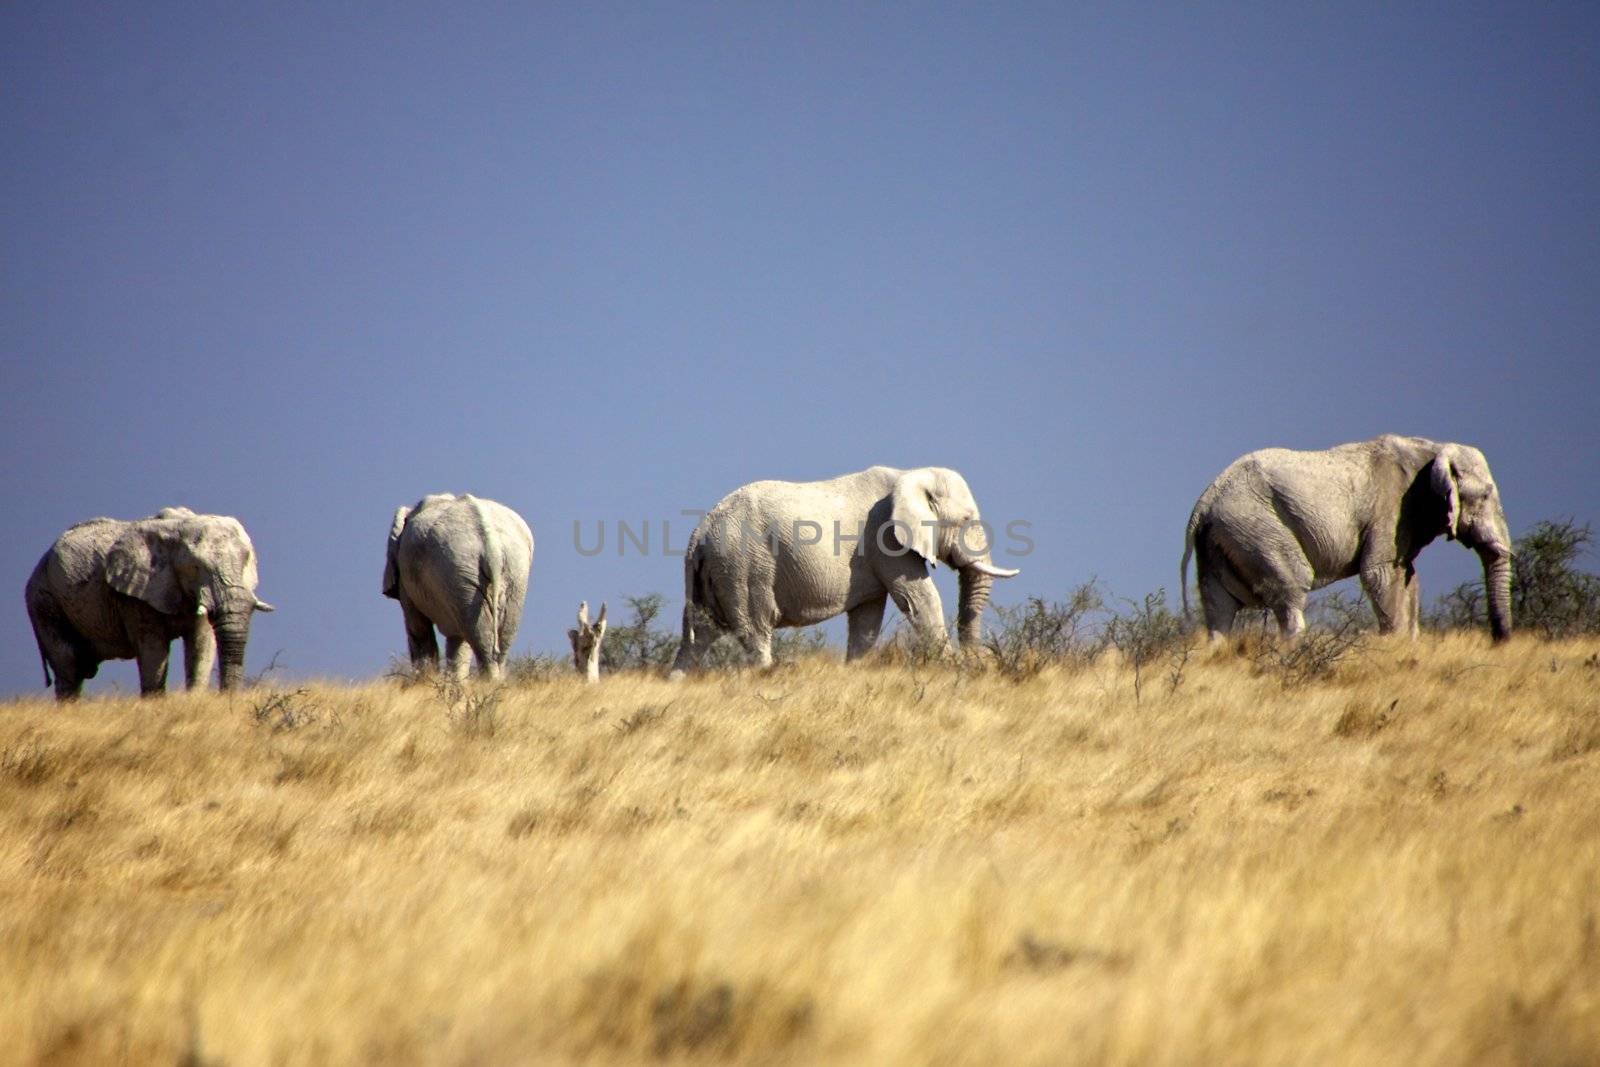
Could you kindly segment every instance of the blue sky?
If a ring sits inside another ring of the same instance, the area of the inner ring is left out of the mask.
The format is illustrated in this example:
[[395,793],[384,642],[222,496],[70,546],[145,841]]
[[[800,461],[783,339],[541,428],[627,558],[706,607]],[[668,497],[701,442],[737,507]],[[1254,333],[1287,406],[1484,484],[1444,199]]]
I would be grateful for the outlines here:
[[[1060,595],[1092,575],[1126,596],[1175,585],[1183,525],[1199,490],[1238,453],[1269,445],[1316,448],[1392,430],[1479,445],[1494,466],[1515,532],[1549,516],[1600,522],[1600,12],[1589,5],[1004,5],[48,5],[0,7],[0,449],[0,573],[12,575],[13,608],[0,613],[0,692],[34,691],[43,681],[19,591],[37,558],[65,525],[99,514],[136,518],[170,503],[239,516],[254,536],[272,615],[257,618],[249,670],[280,651],[291,675],[371,676],[405,649],[398,607],[378,594],[390,513],[430,491],[471,491],[512,505],[531,522],[538,546],[518,651],[561,650],[575,604],[656,590],[682,604],[678,559],[575,551],[572,523],[673,518],[755,478],[817,479],[879,463],[961,469],[989,518],[1031,521],[1036,548],[996,599]],[[1425,597],[1478,573],[1471,553],[1441,542],[1422,558]],[[132,664],[106,664],[95,686],[137,686]]]

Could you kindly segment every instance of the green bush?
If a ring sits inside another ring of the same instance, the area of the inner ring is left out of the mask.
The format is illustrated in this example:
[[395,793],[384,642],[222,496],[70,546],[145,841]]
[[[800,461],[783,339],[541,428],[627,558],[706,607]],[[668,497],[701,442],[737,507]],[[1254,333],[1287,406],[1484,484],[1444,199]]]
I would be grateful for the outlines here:
[[[1600,633],[1600,576],[1578,569],[1577,560],[1592,550],[1593,536],[1592,527],[1569,520],[1542,520],[1514,543],[1511,590],[1513,625],[1555,638]],[[1487,626],[1487,597],[1482,579],[1463,584],[1440,597],[1425,615],[1424,622],[1430,629],[1479,629]]]
[[661,669],[670,666],[676,653],[679,635],[676,630],[657,628],[655,624],[665,604],[664,598],[658,593],[650,593],[642,596],[625,598],[631,614],[631,620],[624,624],[609,624],[601,649],[601,674],[620,671]]

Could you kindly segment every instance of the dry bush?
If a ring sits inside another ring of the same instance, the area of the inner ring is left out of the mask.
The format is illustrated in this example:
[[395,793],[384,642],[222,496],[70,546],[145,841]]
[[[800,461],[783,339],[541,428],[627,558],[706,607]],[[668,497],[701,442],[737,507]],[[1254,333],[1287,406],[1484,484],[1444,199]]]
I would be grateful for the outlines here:
[[1258,671],[1275,677],[1285,689],[1294,689],[1331,678],[1340,665],[1358,657],[1368,646],[1376,627],[1376,621],[1366,601],[1335,592],[1314,601],[1307,612],[1306,626],[1294,640],[1269,639],[1256,642],[1251,649],[1251,658]]
[[571,658],[541,653],[533,653],[509,658],[505,677],[513,684],[525,684],[545,682],[575,673],[575,669]]
[[1184,617],[1170,608],[1163,589],[1147,595],[1140,601],[1124,600],[1127,607],[1109,620],[1105,630],[1107,644],[1116,649],[1131,669],[1136,705],[1142,701],[1144,684],[1151,669],[1160,670],[1170,693],[1175,693],[1182,683],[1195,643],[1195,635]]
[[1048,602],[1041,598],[1030,596],[1023,606],[1011,608],[997,605],[991,609],[995,620],[983,640],[991,662],[1003,675],[1019,680],[1030,677],[1051,666],[1081,667],[1092,661],[1104,647],[1104,635],[1098,621],[1106,605],[1097,583],[1093,579],[1075,588],[1064,602]]
[[[665,671],[674,662],[681,636],[681,625],[666,626],[657,624],[666,601],[660,594],[651,593],[643,596],[626,598],[631,617],[627,623],[611,625],[602,649],[602,673],[625,671]],[[773,634],[771,650],[775,663],[791,663],[828,649],[826,637],[819,627],[780,629]],[[731,634],[719,634],[707,651],[701,666],[713,670],[735,668],[747,664],[748,657],[743,648]],[[710,625],[702,616],[700,626]]]
[[885,641],[872,651],[871,660],[881,665],[917,671],[932,667],[954,667],[963,662],[957,650],[948,639],[948,619],[946,632],[923,631],[901,619]]
[[256,724],[276,733],[291,731],[322,722],[328,713],[314,701],[305,687],[291,690],[273,690],[255,697],[250,716]]
[[506,691],[503,685],[473,678],[461,679],[441,673],[430,676],[430,681],[434,696],[443,708],[446,721],[455,734],[468,738],[493,738],[499,729],[501,703]]

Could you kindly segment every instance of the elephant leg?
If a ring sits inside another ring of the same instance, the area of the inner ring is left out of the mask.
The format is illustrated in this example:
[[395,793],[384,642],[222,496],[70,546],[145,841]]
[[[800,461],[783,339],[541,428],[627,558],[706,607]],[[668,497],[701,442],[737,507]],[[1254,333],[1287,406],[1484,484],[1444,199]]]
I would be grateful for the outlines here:
[[887,593],[864,602],[849,610],[848,621],[847,661],[858,659],[866,654],[874,647],[880,636],[881,626],[887,603]]
[[[479,674],[495,681],[503,680],[507,656],[503,653],[495,654],[486,646],[476,643],[470,638],[466,642],[471,649]],[[461,657],[465,668],[466,655],[462,653]]]
[[773,662],[771,649],[772,637],[772,630],[749,629],[740,632],[739,637],[741,644],[756,666],[763,668],[771,667]]
[[1251,583],[1235,569],[1228,557],[1209,535],[1196,540],[1197,583],[1209,639],[1212,643],[1226,639],[1232,633],[1238,612],[1248,604],[1259,604],[1252,591]]
[[1380,564],[1362,569],[1360,576],[1361,583],[1374,609],[1380,634],[1389,634],[1409,626],[1407,615],[1412,595],[1408,588],[1403,568],[1390,564]]
[[673,678],[682,678],[688,671],[698,669],[704,660],[704,656],[718,636],[717,628],[711,623],[710,619],[693,604],[685,604],[682,620],[682,635],[671,673]]
[[447,636],[445,642],[445,651],[448,674],[458,679],[465,679],[469,672],[471,655],[477,654],[480,670],[484,670],[484,656],[477,650],[471,648],[466,640],[459,637]]
[[74,667],[70,667],[65,670],[55,669],[54,691],[57,701],[70,701],[78,699],[81,694],[84,679],[78,674]]
[[770,667],[773,663],[771,648],[773,630],[779,618],[779,614],[770,571],[760,574],[747,576],[746,597],[743,616],[732,619],[737,637],[752,662],[760,668]]
[[514,612],[507,611],[506,616],[501,619],[496,647],[499,651],[495,657],[495,678],[504,677],[509,660],[511,648],[515,637],[523,604],[517,603]]
[[1412,639],[1418,638],[1420,634],[1420,581],[1414,569],[1408,567],[1405,574],[1407,594],[1407,631]]
[[189,635],[183,638],[185,678],[186,687],[190,689],[201,689],[206,688],[216,660],[216,642],[213,629],[207,620],[201,617]]
[[916,578],[899,578],[889,583],[889,594],[897,608],[916,631],[921,639],[938,643],[948,650],[949,642],[939,593],[931,578],[924,575]]
[[139,634],[136,643],[136,656],[139,670],[141,696],[152,697],[164,694],[167,684],[168,665],[170,654],[170,639],[151,633]]
[[92,662],[85,668],[85,658],[76,644],[52,623],[35,623],[35,631],[40,650],[53,678],[54,692],[57,699],[63,701],[74,699],[80,695],[84,680],[95,673]]
[[481,610],[472,632],[465,638],[473,653],[478,671],[481,675],[499,681],[503,675],[514,624],[508,625],[502,611]]
[[1209,573],[1200,583],[1200,596],[1209,638],[1212,642],[1224,639],[1231,633],[1237,613],[1242,606],[1240,600],[1231,593],[1219,577]]
[[46,653],[54,676],[54,693],[58,701],[76,700],[80,695],[84,681],[97,673],[97,664],[83,657],[71,643],[62,642],[48,648]]
[[1297,637],[1304,629],[1305,625],[1304,613],[1304,597],[1298,600],[1275,606],[1273,610],[1279,626],[1280,633],[1289,638]]
[[437,668],[439,653],[433,624],[428,618],[407,603],[401,602],[408,643],[408,649],[410,660],[413,666],[419,668],[428,667]]

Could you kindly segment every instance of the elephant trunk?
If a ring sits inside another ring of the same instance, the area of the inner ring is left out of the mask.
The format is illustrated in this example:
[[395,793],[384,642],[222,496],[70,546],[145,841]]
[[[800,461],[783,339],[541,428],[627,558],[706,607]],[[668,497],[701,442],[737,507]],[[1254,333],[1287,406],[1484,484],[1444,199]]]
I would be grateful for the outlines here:
[[979,645],[982,614],[989,601],[995,576],[970,564],[959,572],[958,634],[961,646],[965,649],[975,648]]
[[1493,639],[1498,642],[1507,639],[1512,631],[1511,584],[1511,555],[1501,548],[1485,548],[1479,551],[1484,566],[1488,605],[1489,624]]
[[250,611],[218,614],[213,620],[213,630],[217,642],[221,689],[228,690],[241,687],[244,679],[245,652],[250,626]]

